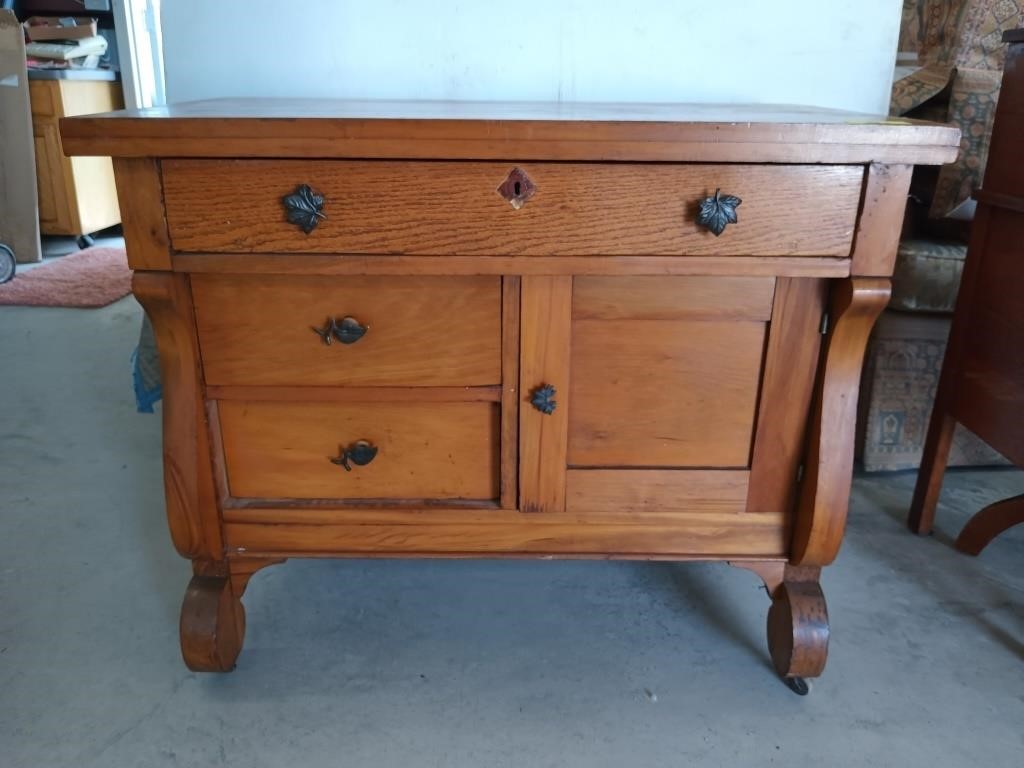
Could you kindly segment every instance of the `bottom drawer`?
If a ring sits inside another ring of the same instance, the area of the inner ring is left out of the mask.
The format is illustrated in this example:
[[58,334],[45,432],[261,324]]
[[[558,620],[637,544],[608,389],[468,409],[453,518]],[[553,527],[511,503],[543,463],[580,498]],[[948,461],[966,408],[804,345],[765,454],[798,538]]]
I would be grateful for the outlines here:
[[[229,491],[233,497],[252,498],[424,500],[495,500],[499,491],[499,404],[490,402],[452,403],[291,403],[244,401],[219,401],[218,410]],[[361,440],[377,449],[370,462],[362,464],[369,452],[348,461],[349,470],[334,462]]]

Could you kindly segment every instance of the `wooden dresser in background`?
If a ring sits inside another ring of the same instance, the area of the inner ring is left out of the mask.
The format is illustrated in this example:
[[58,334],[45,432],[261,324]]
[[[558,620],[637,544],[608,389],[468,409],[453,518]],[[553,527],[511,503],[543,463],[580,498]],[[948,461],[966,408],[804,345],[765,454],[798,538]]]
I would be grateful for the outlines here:
[[[39,205],[40,232],[47,235],[67,235],[81,238],[80,245],[89,244],[85,236],[120,223],[121,219],[111,160],[107,157],[66,157],[62,148],[58,121],[64,117],[106,112],[123,107],[120,83],[106,80],[82,79],[38,79],[35,72],[29,81],[29,87],[34,136]],[[54,76],[64,73],[44,72]]]
[[290,557],[576,557],[730,561],[761,576],[771,596],[767,638],[776,669],[798,693],[824,668],[829,630],[819,571],[835,559],[843,535],[851,477],[857,389],[865,341],[887,298],[912,164],[949,162],[957,153],[958,131],[943,126],[810,110],[739,108],[268,101],[209,102],[62,121],[63,146],[71,154],[114,155],[135,292],[157,330],[163,375],[166,502],[173,542],[195,568],[180,614],[184,661],[197,671],[233,669],[244,634],[243,590],[255,570]]
[[[975,194],[978,203],[962,279],[908,523],[917,534],[931,533],[955,425],[961,423],[1015,464],[1024,469],[1024,28],[1003,35],[1009,45],[982,189]],[[976,555],[1001,532],[1024,521],[1024,494],[986,506],[969,521],[955,543],[959,550]]]

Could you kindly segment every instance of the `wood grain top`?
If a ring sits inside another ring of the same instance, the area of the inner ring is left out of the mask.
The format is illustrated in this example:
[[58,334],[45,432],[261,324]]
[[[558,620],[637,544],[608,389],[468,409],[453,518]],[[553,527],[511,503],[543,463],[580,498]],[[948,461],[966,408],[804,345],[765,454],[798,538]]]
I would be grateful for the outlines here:
[[60,122],[65,152],[70,155],[233,157],[304,157],[682,161],[749,162],[868,162],[944,163],[956,158],[960,133],[954,126],[798,106],[740,105],[315,100],[307,99],[222,99],[72,118]]

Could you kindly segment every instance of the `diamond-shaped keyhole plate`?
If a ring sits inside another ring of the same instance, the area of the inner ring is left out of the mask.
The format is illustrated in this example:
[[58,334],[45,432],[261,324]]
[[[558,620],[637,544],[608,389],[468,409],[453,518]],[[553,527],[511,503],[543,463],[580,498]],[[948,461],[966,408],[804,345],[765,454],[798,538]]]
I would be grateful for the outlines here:
[[508,175],[504,182],[498,187],[497,192],[517,210],[523,206],[535,193],[536,187],[523,170],[515,167]]

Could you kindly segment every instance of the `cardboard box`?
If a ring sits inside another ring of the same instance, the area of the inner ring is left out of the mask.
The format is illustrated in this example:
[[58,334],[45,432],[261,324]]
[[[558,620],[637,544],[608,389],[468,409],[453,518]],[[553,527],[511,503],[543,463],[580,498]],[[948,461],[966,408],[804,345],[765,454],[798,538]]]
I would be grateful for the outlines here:
[[[35,42],[82,39],[97,36],[97,19],[88,17],[44,17],[32,16],[23,23],[30,41]],[[66,20],[70,18],[75,22],[75,26],[60,26],[61,20]]]

